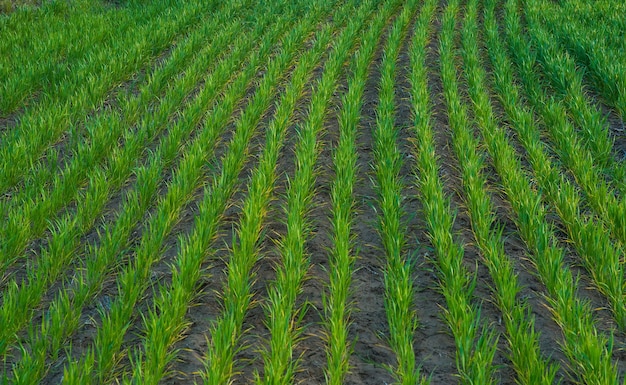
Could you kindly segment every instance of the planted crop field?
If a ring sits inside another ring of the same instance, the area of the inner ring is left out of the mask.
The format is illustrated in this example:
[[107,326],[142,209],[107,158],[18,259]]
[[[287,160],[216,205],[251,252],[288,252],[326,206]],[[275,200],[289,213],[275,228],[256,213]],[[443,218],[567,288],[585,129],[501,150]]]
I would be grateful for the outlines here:
[[0,1],[0,384],[391,384],[626,384],[626,23],[624,3],[616,0],[325,0],[178,0],[140,1]]

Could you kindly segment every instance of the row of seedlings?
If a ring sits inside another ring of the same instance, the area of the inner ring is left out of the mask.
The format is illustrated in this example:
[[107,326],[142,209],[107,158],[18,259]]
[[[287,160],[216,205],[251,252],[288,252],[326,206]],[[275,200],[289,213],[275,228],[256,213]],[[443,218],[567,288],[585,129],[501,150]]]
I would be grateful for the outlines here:
[[[439,273],[441,289],[446,300],[445,318],[455,340],[457,368],[461,383],[492,383],[495,370],[492,365],[496,344],[494,332],[481,326],[479,309],[471,303],[475,284],[475,280],[463,265],[464,247],[454,240],[452,228],[454,220],[449,199],[445,196],[443,183],[440,177],[432,124],[432,115],[425,63],[425,51],[430,34],[428,26],[422,26],[416,31],[415,40],[410,52],[411,58],[411,94],[414,118],[414,132],[416,167],[416,179],[430,238],[436,253],[436,267]],[[449,82],[451,76],[455,77],[452,53],[452,41],[458,2],[451,2],[444,11],[440,45],[443,78]]]
[[379,34],[381,29],[380,20],[386,20],[397,7],[397,2],[384,2],[376,14],[372,15],[372,6],[378,2],[368,2],[354,15],[343,34],[335,40],[333,49],[325,65],[325,71],[316,85],[316,89],[312,95],[308,118],[299,129],[299,140],[295,150],[296,157],[293,178],[289,179],[286,195],[286,202],[283,207],[287,232],[278,242],[280,261],[276,268],[277,276],[275,281],[270,284],[268,291],[268,300],[265,305],[266,315],[266,325],[270,333],[269,343],[260,350],[264,360],[264,374],[261,382],[268,384],[287,384],[293,382],[300,365],[300,357],[295,357],[297,344],[300,340],[304,329],[301,324],[306,308],[297,306],[297,300],[302,291],[309,264],[305,243],[310,237],[312,225],[308,217],[315,192],[316,164],[319,152],[318,136],[322,133],[325,118],[345,62],[353,51],[358,41],[364,42],[359,36],[365,25],[365,20],[373,19],[372,26],[377,25]]
[[[527,303],[519,298],[522,287],[514,270],[514,265],[505,252],[502,225],[496,222],[495,209],[487,189],[487,181],[485,170],[484,154],[480,149],[479,139],[474,136],[467,110],[457,91],[458,85],[455,77],[450,77],[450,84],[444,83],[444,92],[447,99],[449,120],[452,131],[453,148],[459,161],[465,195],[465,201],[475,239],[491,277],[495,302],[501,312],[506,332],[505,336],[508,343],[508,354],[517,375],[517,381],[522,384],[553,384],[558,368],[542,355],[539,346],[539,336],[534,327],[534,321]],[[477,37],[477,0],[470,0],[465,7],[465,17],[461,31],[463,66],[474,111],[477,124],[484,127],[493,124],[491,107],[489,96],[484,87],[484,70],[480,68]]]
[[[47,353],[46,347],[49,342],[53,360],[57,356],[63,340],[77,330],[82,309],[96,294],[115,261],[119,260],[119,252],[130,244],[130,235],[156,197],[156,190],[164,172],[184,148],[179,143],[184,142],[203,118],[206,112],[221,90],[234,75],[231,69],[243,61],[253,47],[253,40],[241,37],[235,40],[240,43],[230,57],[223,57],[215,69],[205,80],[204,86],[188,109],[182,112],[182,117],[169,131],[167,138],[159,144],[144,166],[139,166],[133,171],[128,155],[120,154],[114,157],[112,172],[118,180],[125,180],[132,172],[137,178],[135,189],[127,193],[127,198],[121,209],[116,223],[102,229],[104,240],[97,246],[88,249],[83,273],[73,278],[72,283],[69,287],[71,294],[62,290],[52,303],[48,311],[49,316],[41,327],[41,332],[35,333],[36,337],[32,338],[31,347],[32,354],[26,354],[18,364],[15,375],[16,378],[23,378],[25,384],[43,373],[43,367]],[[280,29],[274,29],[261,39],[265,45],[259,49],[265,54],[259,54],[248,67],[247,72],[240,83],[247,84],[264,56],[268,53],[279,33]],[[210,143],[216,144],[223,130],[214,124],[214,129],[204,138],[207,142],[207,148],[211,148]],[[255,28],[251,36],[260,36],[264,28],[261,24]],[[225,119],[229,110],[220,117]],[[238,89],[244,89],[245,85],[240,85]],[[133,145],[131,148],[141,149]],[[222,36],[229,37],[228,33]]]
[[[480,307],[472,303],[473,293],[477,278],[471,274],[463,264],[464,249],[462,245],[454,241],[452,229],[454,217],[451,211],[449,199],[445,197],[442,183],[439,179],[437,161],[432,136],[429,120],[431,115],[422,113],[427,118],[416,123],[416,133],[419,151],[417,155],[418,159],[419,180],[422,193],[422,201],[432,242],[437,256],[437,267],[440,277],[442,289],[447,305],[445,317],[454,337],[457,348],[456,354],[457,368],[462,383],[493,383],[496,369],[493,364],[498,338],[493,328],[482,325]],[[448,100],[454,100],[454,93],[458,91],[456,85],[455,48],[454,38],[459,6],[459,1],[451,1],[443,12],[439,48],[444,98]],[[426,133],[425,138],[419,138],[420,133]],[[415,100],[415,104],[423,102]]]
[[[539,184],[544,190],[548,199],[555,208],[562,221],[568,235],[597,288],[608,298],[616,323],[620,329],[626,329],[626,302],[624,276],[624,268],[621,258],[623,254],[622,245],[612,241],[603,221],[597,221],[581,212],[581,198],[578,190],[553,164],[546,153],[545,144],[541,139],[538,130],[534,122],[525,126],[526,130],[519,131],[520,140],[527,150],[532,167]],[[543,91],[534,77],[534,60],[528,44],[524,41],[515,3],[509,1],[506,6],[507,14],[507,37],[520,73],[520,77],[534,106],[542,112],[547,127],[562,127],[567,124],[563,114],[553,113],[560,108],[551,100],[541,96]],[[591,194],[608,192],[600,190]]]
[[[515,223],[523,240],[529,249],[531,261],[536,270],[537,275],[547,290],[546,299],[554,320],[560,327],[563,333],[563,339],[559,343],[569,362],[570,376],[575,380],[590,384],[617,384],[618,378],[617,367],[611,362],[612,346],[612,339],[598,332],[590,304],[577,296],[578,280],[564,262],[565,250],[559,246],[554,226],[548,223],[548,212],[542,201],[542,194],[533,185],[527,172],[523,170],[519,156],[507,138],[507,134],[493,114],[491,119],[487,120],[488,125],[478,125],[495,168],[501,180],[503,189],[512,208]],[[489,0],[486,4],[484,20],[488,53],[493,70],[493,78],[495,90],[509,120],[517,131],[528,130],[535,120],[532,113],[523,107],[518,87],[513,78],[512,65],[507,55],[496,20],[495,10],[497,1]],[[508,18],[511,11],[505,9],[505,14]]]
[[[263,51],[255,52],[243,75],[233,83],[225,93],[224,97],[206,118],[203,129],[197,138],[189,145],[169,184],[167,192],[145,225],[139,245],[134,251],[134,257],[121,273],[117,281],[119,295],[113,302],[108,310],[102,312],[102,321],[90,350],[78,360],[70,362],[65,369],[64,384],[85,383],[94,376],[103,381],[112,377],[119,360],[124,337],[133,317],[135,306],[148,286],[151,268],[162,256],[164,242],[180,218],[181,212],[191,200],[197,188],[201,186],[206,172],[206,163],[211,156],[214,145],[224,127],[231,118],[238,101],[242,99],[249,84],[256,74],[259,66],[271,51],[277,32],[290,26],[286,23],[276,23],[273,28],[273,34],[266,35],[262,42]],[[235,124],[235,131],[229,151],[237,154],[242,163],[245,159],[245,151],[255,131],[256,125],[269,104],[283,73],[294,59],[299,47],[315,24],[315,18],[309,18],[288,33],[282,43],[285,49],[268,64],[266,75],[261,79],[254,94]]]
[[[387,25],[388,15],[382,11],[376,17],[362,39],[361,47],[355,52],[351,62],[352,74],[347,84],[347,89],[342,98],[342,107],[338,115],[339,131],[339,142],[333,150],[333,164],[334,176],[331,187],[331,217],[332,229],[331,238],[333,246],[329,252],[329,280],[327,289],[323,294],[324,311],[326,315],[324,323],[327,363],[325,370],[326,381],[330,384],[343,384],[350,368],[349,363],[353,341],[349,341],[349,329],[354,304],[349,302],[356,255],[352,229],[355,205],[354,188],[358,172],[358,154],[356,143],[363,99],[368,72],[373,60],[383,29]],[[387,3],[387,8],[392,7],[392,3]]]
[[[170,345],[180,338],[185,324],[184,319],[187,309],[195,294],[196,286],[202,275],[202,265],[207,257],[211,242],[215,237],[229,199],[233,195],[243,163],[240,151],[232,151],[224,159],[222,172],[205,191],[193,231],[190,235],[181,240],[172,280],[170,287],[162,286],[153,308],[145,319],[144,323],[145,335],[143,339],[145,355],[139,354],[135,361],[132,383],[156,383],[164,376],[166,367],[175,357],[177,353],[169,351]],[[267,202],[271,197],[272,187],[262,185],[268,183],[273,185],[275,165],[284,141],[296,105],[312,72],[324,51],[324,47],[330,41],[330,31],[316,39],[314,47],[299,59],[299,65],[294,69],[291,80],[281,97],[272,120],[266,131],[266,144],[248,190],[250,195],[246,202],[257,201],[254,205],[250,204],[244,208],[244,215],[260,209],[261,215],[265,215]],[[244,225],[238,233],[243,246],[243,236]],[[230,347],[222,346],[223,350],[227,355]],[[249,221],[250,225],[255,221]]]
[[[26,186],[5,203],[7,219],[0,227],[0,275],[23,255],[29,242],[42,235],[59,210],[80,197],[81,190],[95,168],[106,170],[112,163],[120,141],[135,151],[125,156],[132,163],[133,158],[139,159],[144,148],[159,136],[185,99],[194,89],[206,70],[224,54],[236,31],[240,29],[241,21],[235,21],[224,27],[209,45],[191,60],[192,49],[198,49],[201,44],[206,42],[206,33],[215,34],[220,26],[220,21],[227,20],[230,12],[216,15],[215,23],[197,30],[185,43],[180,43],[168,61],[150,74],[148,82],[139,89],[139,94],[128,101],[123,101],[120,113],[112,112],[100,115],[88,123],[85,128],[89,137],[76,143],[76,148],[70,149],[75,153],[59,173],[53,172],[48,179],[41,175],[33,175],[35,181],[27,180]],[[168,82],[177,72],[184,73],[168,86]],[[126,175],[119,175],[116,182],[121,183],[126,179]],[[160,104],[154,105],[157,96]],[[183,65],[189,60],[189,68]],[[132,167],[125,167],[129,173]],[[45,164],[42,169],[50,169]]]
[[96,64],[96,53],[107,45],[117,49],[123,49],[124,45],[120,43],[124,36],[133,36],[133,30],[168,10],[164,3],[156,3],[140,9],[113,9],[103,12],[89,2],[80,2],[57,4],[44,4],[38,11],[24,10],[12,14],[10,18],[3,19],[0,29],[0,50],[3,54],[0,60],[0,78],[4,80],[0,86],[0,116],[9,116],[29,104],[38,92],[46,92],[46,88],[61,81],[67,76],[72,76],[71,71],[86,65],[90,66]]
[[380,210],[378,217],[378,225],[386,263],[384,269],[384,301],[389,329],[389,343],[396,360],[395,367],[389,368],[396,380],[403,384],[412,384],[426,382],[415,359],[414,340],[418,322],[413,302],[415,292],[413,284],[413,276],[415,261],[411,260],[406,245],[406,226],[403,222],[404,213],[403,202],[404,181],[400,175],[402,159],[397,141],[399,130],[395,123],[396,96],[395,83],[397,61],[402,43],[408,32],[410,22],[416,12],[417,2],[409,0],[392,25],[384,47],[380,73],[381,73],[379,101],[376,111],[376,125],[373,132],[374,177],[374,188],[378,197],[377,205]]
[[[87,233],[101,214],[109,197],[118,190],[132,173],[133,166],[138,163],[146,147],[164,128],[174,110],[179,107],[179,103],[165,103],[159,119],[151,120],[146,116],[138,130],[129,135],[123,147],[115,148],[107,165],[88,171],[91,173],[88,186],[81,191],[76,203],[77,207],[75,215],[70,211],[55,223],[48,225],[51,235],[48,242],[49,246],[40,253],[36,262],[26,267],[27,280],[18,281],[17,276],[8,281],[0,311],[0,320],[11,326],[2,329],[0,336],[0,350],[4,354],[17,332],[29,320],[32,309],[39,302],[46,289],[61,276],[64,270],[76,257],[82,235]],[[201,98],[197,98],[188,108],[187,117],[189,123],[199,120],[206,108],[206,103],[216,97],[221,87],[208,88]],[[204,66],[214,64],[211,57],[228,44],[230,35],[226,34],[219,36],[214,50],[208,50],[189,68],[202,74],[206,70]],[[196,84],[197,78],[193,71],[188,71],[188,76],[180,78],[172,90],[190,92]],[[29,239],[23,239],[21,247],[13,251],[16,255],[12,258],[17,258],[25,252],[24,248]],[[237,63],[245,57],[246,51],[241,49],[232,59],[231,64]],[[189,134],[195,125],[181,125],[184,129],[181,133]],[[28,227],[21,232],[28,234]],[[227,82],[227,76],[221,83]],[[41,221],[47,221],[45,215]]]
[[62,140],[63,134],[68,135],[67,128],[88,117],[89,113],[101,106],[105,98],[116,85],[131,78],[134,73],[154,60],[159,52],[171,44],[173,40],[197,24],[198,15],[202,10],[202,5],[195,3],[187,3],[179,9],[171,7],[153,16],[149,23],[137,25],[111,47],[106,46],[81,61],[84,65],[77,66],[64,81],[46,90],[48,92],[42,101],[23,113],[15,127],[0,134],[0,194],[4,194],[10,188],[18,183],[45,150],[50,146]]

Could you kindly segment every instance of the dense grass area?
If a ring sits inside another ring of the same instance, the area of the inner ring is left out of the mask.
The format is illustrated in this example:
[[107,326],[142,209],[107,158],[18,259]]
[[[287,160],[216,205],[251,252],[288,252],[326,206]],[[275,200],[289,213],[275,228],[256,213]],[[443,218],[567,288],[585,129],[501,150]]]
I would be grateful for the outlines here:
[[626,384],[626,164],[624,159],[626,100],[625,19],[613,16],[625,6],[614,0],[587,2],[580,0],[453,0],[105,1],[0,1],[0,384],[176,384],[180,383],[337,384]]

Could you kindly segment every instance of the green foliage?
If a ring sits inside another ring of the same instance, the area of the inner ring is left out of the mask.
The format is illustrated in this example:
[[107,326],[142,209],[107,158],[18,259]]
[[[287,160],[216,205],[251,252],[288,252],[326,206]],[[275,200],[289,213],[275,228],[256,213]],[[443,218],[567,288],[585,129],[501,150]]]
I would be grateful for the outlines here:
[[[544,60],[550,64],[552,77],[561,77],[561,84],[571,86],[575,92],[581,88],[570,82],[577,75],[560,67],[568,67],[548,43],[549,39],[542,32],[536,22],[529,18],[529,32],[534,35],[538,42],[537,54],[531,55],[532,46],[518,35],[520,32],[518,24],[511,23],[511,39],[512,51],[520,71],[520,77],[529,97],[530,101],[541,114],[564,164],[570,167],[578,183],[586,193],[591,207],[598,213],[601,221],[597,222],[582,212],[581,207],[583,203],[577,187],[563,176],[549,159],[537,129],[532,125],[521,136],[523,142],[528,149],[530,159],[540,184],[545,188],[546,194],[556,209],[566,228],[568,235],[599,290],[608,296],[614,316],[619,328],[626,329],[626,296],[623,265],[620,261],[623,251],[620,243],[613,244],[604,226],[613,231],[613,235],[622,243],[626,238],[625,230],[623,226],[626,216],[625,204],[615,199],[614,194],[597,172],[593,156],[580,145],[576,135],[567,118],[562,103],[547,96],[538,79],[536,57],[546,56],[539,53],[543,50],[551,51],[553,58]],[[528,1],[528,8],[532,7],[532,2]]]
[[[617,368],[611,362],[612,340],[597,331],[589,304],[576,295],[577,280],[563,261],[565,252],[558,244],[553,226],[547,222],[547,210],[542,201],[543,196],[533,188],[523,170],[514,149],[507,141],[504,131],[496,126],[492,131],[482,131],[496,168],[503,182],[503,186],[516,215],[516,224],[522,237],[531,253],[538,275],[548,290],[547,298],[555,321],[560,325],[564,334],[563,348],[576,377],[587,383],[600,384],[617,384]],[[494,82],[498,95],[513,126],[521,137],[536,140],[524,140],[527,151],[539,154],[542,150],[536,134],[531,133],[535,122],[532,113],[521,103],[519,88],[514,81],[510,60],[496,25],[493,7],[486,15],[488,53],[495,72]],[[509,0],[504,4],[505,14],[506,37],[511,46],[511,51],[528,55],[523,62],[528,62],[531,53],[524,50],[516,0]],[[546,179],[539,183],[545,190],[555,181]],[[548,162],[536,166],[547,166]]]
[[[191,319],[189,315],[205,280],[216,280],[218,309],[205,332],[208,347],[199,356],[203,369],[190,375],[212,384],[242,382],[241,373],[248,370],[256,383],[287,385],[298,381],[307,365],[300,354],[307,338],[323,347],[327,365],[320,368],[328,384],[350,383],[359,332],[353,279],[360,252],[370,245],[355,224],[361,199],[372,202],[377,226],[381,247],[384,318],[379,343],[388,349],[389,359],[383,366],[398,384],[426,384],[415,297],[424,292],[414,273],[430,264],[442,299],[440,314],[455,344],[456,375],[463,384],[489,384],[498,382],[497,349],[507,356],[519,384],[550,384],[561,381],[614,385],[622,375],[614,361],[613,331],[597,321],[592,305],[580,296],[581,283],[568,263],[576,263],[606,303],[616,329],[626,330],[624,251],[626,244],[626,164],[614,158],[613,134],[606,117],[607,106],[622,117],[626,114],[623,59],[625,19],[605,14],[625,7],[617,1],[479,0],[364,0],[196,0],[0,0],[0,326],[1,383],[42,384],[59,375],[63,384],[115,383],[150,384],[173,381]],[[489,275],[491,298],[501,317],[503,344],[473,291],[484,280],[471,274],[451,200],[449,180],[441,175],[438,138],[449,139],[461,186],[457,189],[479,256]],[[547,338],[558,342],[565,361],[552,360],[539,345],[539,329],[518,275],[531,273],[540,280],[545,303],[560,331]],[[328,240],[319,304],[307,301],[305,293],[311,270],[309,241]],[[274,275],[259,292],[254,285],[274,215],[283,217],[271,261]],[[506,251],[504,209],[514,222],[509,231],[523,240],[529,264],[513,261]],[[235,212],[222,275],[209,276],[221,232],[230,225],[230,208]],[[428,235],[434,255],[422,263],[413,248],[411,228]],[[251,329],[247,319],[257,307],[263,315],[261,330]],[[312,309],[320,313],[319,336],[305,322]],[[327,222],[312,213],[313,205],[325,196]],[[371,177],[373,196],[359,196],[364,176]],[[361,129],[371,122],[371,146],[361,146]],[[361,151],[372,151],[371,170],[360,167]],[[450,134],[439,134],[437,122],[445,122]],[[320,156],[328,143],[331,165]],[[240,356],[255,353],[251,365]],[[415,145],[405,157],[403,143]],[[368,91],[369,77],[380,81]],[[497,208],[495,194],[507,201]],[[412,124],[403,121],[410,108]],[[273,213],[277,197],[283,206]]]
[[[456,111],[450,111],[453,105],[449,106],[453,135],[454,148],[460,163],[464,189],[472,227],[476,241],[482,253],[494,283],[493,294],[502,313],[509,347],[509,355],[518,376],[517,381],[521,384],[554,384],[558,366],[542,356],[539,347],[539,335],[534,327],[534,319],[529,313],[528,304],[518,298],[522,287],[514,270],[513,263],[505,253],[502,225],[496,222],[495,209],[488,191],[485,169],[484,155],[480,149],[480,142],[467,128],[469,127],[466,107],[458,102],[458,95],[453,89],[450,94],[455,102]],[[481,131],[494,132],[499,125],[493,113],[486,85],[486,73],[480,65],[478,40],[477,11],[478,5],[476,0],[470,0],[467,6],[465,19],[461,32],[463,62],[470,96],[477,125]],[[485,10],[488,16],[493,16],[493,8]],[[489,2],[487,7],[493,7],[493,2]],[[485,25],[492,21],[486,18]],[[499,158],[499,152],[492,155]]]
[[331,189],[333,236],[333,247],[329,255],[330,262],[328,291],[323,297],[326,316],[325,329],[327,346],[326,350],[327,360],[326,379],[329,384],[342,384],[350,369],[349,362],[353,342],[348,338],[353,306],[350,299],[353,269],[356,258],[351,230],[354,218],[354,186],[356,182],[358,154],[356,150],[356,140],[368,69],[373,59],[377,43],[389,16],[389,11],[395,9],[395,2],[385,3],[385,10],[377,14],[363,38],[360,47],[352,58],[351,68],[353,69],[352,77],[348,81],[348,88],[342,98],[342,108],[339,114],[340,137],[338,145],[334,148],[333,159],[335,175]]
[[[436,257],[435,264],[439,277],[441,289],[446,301],[445,319],[455,340],[457,370],[462,383],[473,384],[486,384],[494,382],[495,368],[492,363],[498,338],[492,328],[481,325],[480,310],[472,301],[476,278],[471,275],[463,265],[464,247],[454,239],[452,228],[454,219],[449,200],[445,195],[439,174],[430,119],[431,115],[424,69],[420,63],[424,59],[417,46],[412,52],[412,96],[414,105],[417,170],[416,175],[429,235],[435,250]],[[454,58],[454,34],[459,5],[457,1],[450,1],[444,11],[439,50],[441,57],[441,73],[444,86],[444,91],[453,126],[460,127],[466,123],[462,120],[460,102],[457,92],[456,73]],[[425,29],[416,36],[422,39],[422,44],[426,43],[427,33]]]
[[404,184],[400,172],[403,163],[397,142],[399,131],[395,124],[395,86],[396,66],[402,41],[408,31],[409,23],[416,11],[416,2],[408,2],[391,27],[383,52],[381,67],[381,73],[379,101],[376,112],[377,123],[373,133],[375,188],[378,198],[377,205],[380,211],[378,218],[379,232],[383,246],[386,264],[384,272],[385,296],[385,307],[389,329],[389,343],[396,357],[396,367],[389,368],[398,383],[413,384],[426,382],[420,372],[419,366],[416,362],[414,350],[414,337],[418,324],[417,318],[413,304],[414,289],[412,278],[415,262],[409,258],[405,243],[406,229],[404,222],[403,194]]
[[626,10],[624,2],[613,0],[603,0],[591,2],[576,0],[566,0],[554,5],[549,1],[543,0],[530,3],[536,16],[550,31],[552,36],[556,37],[573,57],[588,70],[586,74],[608,104],[614,108],[623,120],[626,118],[626,67],[624,60],[616,60],[616,58],[622,58],[626,44],[624,37],[626,30],[626,23],[622,17]]
[[[298,130],[298,141],[296,148],[295,172],[287,187],[286,202],[283,208],[286,219],[287,233],[278,242],[281,263],[276,267],[277,277],[270,287],[268,303],[266,307],[266,325],[270,332],[269,347],[261,351],[264,362],[264,376],[257,375],[257,382],[268,384],[288,384],[293,382],[301,360],[294,357],[296,346],[302,335],[301,321],[306,311],[305,307],[297,308],[296,301],[302,290],[309,264],[305,244],[311,233],[311,227],[308,217],[315,191],[316,166],[319,149],[317,138],[322,129],[331,98],[335,90],[345,62],[357,41],[359,32],[364,26],[364,22],[373,11],[374,2],[368,1],[357,7],[351,4],[345,8],[345,12],[339,20],[348,20],[345,28],[337,37],[324,65],[324,71],[312,95],[308,116]],[[354,17],[346,18],[351,12]]]

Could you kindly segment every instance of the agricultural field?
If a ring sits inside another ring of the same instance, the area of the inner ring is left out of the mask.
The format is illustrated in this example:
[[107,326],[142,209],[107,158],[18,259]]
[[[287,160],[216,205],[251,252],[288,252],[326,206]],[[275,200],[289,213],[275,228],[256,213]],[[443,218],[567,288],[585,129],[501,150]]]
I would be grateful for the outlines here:
[[227,0],[76,0],[4,1],[0,6],[0,384],[528,384],[626,384],[626,17],[626,5],[618,0]]

